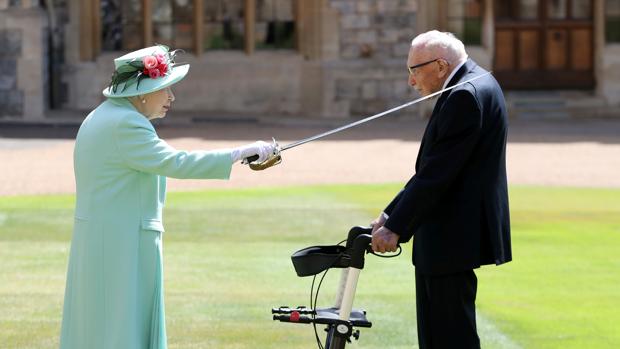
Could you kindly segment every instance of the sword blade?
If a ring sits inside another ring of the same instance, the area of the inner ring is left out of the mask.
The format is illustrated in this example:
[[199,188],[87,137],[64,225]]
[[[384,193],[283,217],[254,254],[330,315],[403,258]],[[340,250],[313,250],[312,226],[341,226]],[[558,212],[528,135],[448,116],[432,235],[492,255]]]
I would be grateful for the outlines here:
[[309,137],[283,146],[279,149],[282,151],[293,148],[298,146],[345,130],[365,123],[384,116],[431,98],[462,85],[487,75],[491,74],[491,72],[487,72],[467,80],[433,93],[393,108],[351,123],[326,132]]

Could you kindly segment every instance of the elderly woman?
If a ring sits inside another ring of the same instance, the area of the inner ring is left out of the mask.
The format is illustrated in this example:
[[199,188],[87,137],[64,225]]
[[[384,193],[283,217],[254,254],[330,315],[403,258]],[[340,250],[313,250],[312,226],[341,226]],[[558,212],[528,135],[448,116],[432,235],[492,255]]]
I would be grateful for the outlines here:
[[234,162],[257,154],[261,162],[274,152],[273,146],[264,142],[257,142],[237,148],[208,151],[178,151],[159,138],[149,120],[164,117],[175,99],[170,86],[181,80],[188,73],[189,65],[175,65],[173,53],[163,46],[154,46],[130,53],[115,60],[115,71],[110,86],[102,92],[107,99],[87,116],[79,130],[74,149],[74,165],[77,197],[74,227],[68,269],[60,345],[61,349],[132,348],[166,349],[162,267],[162,237],[163,229],[162,212],[166,191],[166,177],[183,178],[228,179]]

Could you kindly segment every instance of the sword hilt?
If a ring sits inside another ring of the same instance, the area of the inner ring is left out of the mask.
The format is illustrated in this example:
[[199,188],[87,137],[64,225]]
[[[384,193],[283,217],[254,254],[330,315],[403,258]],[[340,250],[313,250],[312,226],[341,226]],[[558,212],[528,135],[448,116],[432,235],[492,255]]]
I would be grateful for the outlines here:
[[263,170],[276,165],[280,164],[282,161],[281,155],[277,154],[260,163],[250,163],[249,166],[252,170],[257,171]]
[[251,156],[247,158],[246,157],[244,162],[249,164],[250,163],[251,163],[259,159],[259,156],[258,155],[255,155]]
[[251,169],[257,171],[263,170],[276,165],[282,162],[282,159],[280,153],[280,148],[278,144],[275,140],[275,138],[273,138],[274,149],[274,153],[267,159],[259,163],[254,162],[259,159],[259,155],[255,155],[245,158],[243,162],[244,164],[248,164]]

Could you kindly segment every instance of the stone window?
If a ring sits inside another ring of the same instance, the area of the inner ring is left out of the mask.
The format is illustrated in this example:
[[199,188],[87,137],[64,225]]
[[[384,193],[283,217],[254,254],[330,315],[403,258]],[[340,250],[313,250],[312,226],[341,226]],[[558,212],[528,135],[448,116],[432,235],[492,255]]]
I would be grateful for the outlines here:
[[256,18],[256,38],[255,42],[258,49],[293,49],[295,45],[295,23],[294,16],[293,1],[289,0],[257,0],[257,7],[258,10]]
[[591,19],[592,15],[591,6],[591,0],[551,0],[546,2],[546,15],[548,19],[556,20],[571,19]]
[[571,18],[576,19],[591,19],[593,15],[592,12],[592,0],[572,0],[570,4],[571,4],[570,10]]
[[447,0],[447,8],[448,12],[447,17],[447,29],[461,39],[465,45],[482,45],[482,26],[483,0]]
[[244,14],[245,8],[244,0],[208,0],[204,2],[204,20],[203,24],[204,36],[204,50],[219,49],[235,49],[242,50],[244,47],[244,37],[245,29]]
[[143,13],[142,2],[138,1],[108,0],[101,0],[101,4],[102,50],[106,51],[127,50],[135,50],[140,48],[144,40],[143,34],[142,11]]
[[295,49],[297,45],[296,21],[297,1],[293,0],[83,0],[80,10],[82,55],[83,59],[94,59],[99,51],[132,50],[157,43],[198,53],[214,49],[228,49],[245,50],[249,55],[256,49]]
[[189,50],[193,49],[194,32],[193,24],[194,18],[194,7],[193,0],[152,0],[152,39],[154,43],[164,44],[174,48]]
[[606,17],[605,29],[606,37],[606,41],[610,43],[620,43],[620,0],[607,0],[606,3],[606,11],[605,9]]
[[538,9],[539,7],[538,0],[524,0],[514,1],[516,0],[509,1],[495,0],[495,5],[496,17],[504,21],[514,20],[516,21],[538,20]]

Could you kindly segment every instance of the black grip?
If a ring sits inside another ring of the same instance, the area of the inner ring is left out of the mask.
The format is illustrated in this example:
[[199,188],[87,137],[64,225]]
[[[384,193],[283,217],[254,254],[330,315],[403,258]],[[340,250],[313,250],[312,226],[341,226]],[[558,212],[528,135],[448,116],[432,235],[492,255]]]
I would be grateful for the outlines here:
[[347,239],[346,248],[348,249],[352,248],[357,237],[361,235],[366,234],[370,235],[372,232],[372,227],[355,226],[350,229]]
[[259,155],[255,155],[251,156],[244,159],[249,163],[253,162],[259,159]]
[[295,308],[291,308],[287,306],[282,306],[278,308],[272,308],[272,314],[290,314],[294,312],[296,312],[303,315],[310,315],[315,314],[315,311],[312,309],[304,307],[306,306],[302,306]]
[[348,249],[350,254],[351,258],[350,266],[359,269],[364,269],[364,255],[369,244],[371,243],[372,237],[370,234],[361,234],[356,237],[353,243],[352,248]]
[[295,317],[291,317],[291,315],[273,315],[273,320],[276,321],[284,322],[301,323],[305,324],[314,322],[313,321],[312,317],[302,315]]

